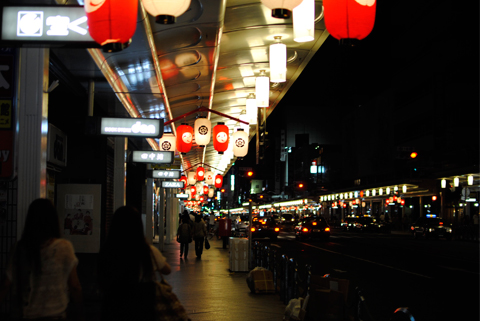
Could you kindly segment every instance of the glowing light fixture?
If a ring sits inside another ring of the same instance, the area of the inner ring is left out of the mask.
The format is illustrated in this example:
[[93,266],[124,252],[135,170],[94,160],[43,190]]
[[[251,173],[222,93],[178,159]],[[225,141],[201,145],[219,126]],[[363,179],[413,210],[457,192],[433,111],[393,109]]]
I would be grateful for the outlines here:
[[269,99],[270,89],[269,78],[266,74],[265,70],[260,70],[260,73],[258,77],[256,77],[255,90],[256,99],[257,103],[257,107],[268,107],[269,105]]
[[454,179],[454,186],[457,187],[459,186],[459,179],[460,178],[456,177]]
[[189,172],[187,177],[187,181],[188,185],[194,185],[196,182],[196,173],[194,172]]
[[211,171],[207,171],[205,174],[205,183],[208,185],[213,185],[214,183],[214,177],[215,177],[213,172]]
[[263,4],[267,7],[272,10],[272,17],[277,18],[290,19],[292,10],[302,2],[302,0],[261,0],[262,4]]
[[196,176],[198,181],[203,181],[205,177],[205,171],[203,167],[201,166],[199,166],[196,171]]
[[315,0],[303,0],[303,2],[299,5],[293,9],[293,21],[294,41],[299,43],[312,41],[314,40],[315,26]]
[[176,148],[176,137],[173,135],[168,135],[164,134],[159,140],[159,146],[161,151],[172,151],[174,152]]
[[233,152],[235,157],[243,157],[247,155],[248,151],[248,135],[243,129],[239,128],[232,136],[233,146]]
[[473,185],[474,180],[473,175],[468,175],[467,180],[468,185],[471,186]]
[[257,124],[257,115],[258,111],[256,98],[254,93],[250,93],[247,97],[246,102],[246,112],[248,120],[247,121],[251,124],[253,125]]
[[155,17],[156,23],[163,24],[172,24],[176,22],[176,18],[186,12],[190,5],[192,0],[142,0],[143,5],[146,11],[151,15]]
[[217,188],[221,188],[223,184],[223,176],[219,174],[218,173],[215,177],[215,181],[214,186]]
[[281,36],[274,36],[275,42],[269,46],[269,52],[270,77],[270,82],[278,83],[286,81],[287,61],[287,50],[286,45],[281,42]]
[[213,141],[214,149],[220,154],[222,154],[227,150],[229,142],[229,128],[223,122],[219,122],[213,129]]
[[407,192],[407,185],[403,185],[402,188],[402,192],[405,193]]
[[181,125],[177,127],[177,149],[180,153],[185,154],[191,150],[193,137],[193,128],[190,126],[186,124],[181,124]]

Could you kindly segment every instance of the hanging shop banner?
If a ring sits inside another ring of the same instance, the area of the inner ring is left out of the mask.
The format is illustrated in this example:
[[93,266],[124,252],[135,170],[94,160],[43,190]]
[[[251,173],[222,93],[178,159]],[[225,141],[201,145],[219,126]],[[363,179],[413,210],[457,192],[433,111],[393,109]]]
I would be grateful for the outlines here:
[[7,6],[2,9],[1,41],[17,43],[20,46],[27,45],[31,46],[35,44],[53,44],[67,46],[71,45],[81,47],[91,48],[99,46],[90,35],[87,28],[87,17],[83,6]]
[[16,50],[12,48],[0,48],[0,180],[12,180],[15,176],[15,129],[15,110],[14,106],[15,88],[15,54]]
[[133,151],[132,154],[132,162],[146,163],[169,164],[173,163],[174,157],[174,152],[168,151]]
[[163,123],[163,119],[154,119],[132,118],[101,118],[101,127],[100,131],[102,135],[117,136],[128,136],[157,138],[162,137],[164,124]]
[[183,189],[185,186],[185,182],[181,181],[162,181],[161,183],[161,187],[164,188],[179,188]]
[[151,178],[164,179],[179,179],[181,176],[181,171],[177,170],[153,170],[151,173]]

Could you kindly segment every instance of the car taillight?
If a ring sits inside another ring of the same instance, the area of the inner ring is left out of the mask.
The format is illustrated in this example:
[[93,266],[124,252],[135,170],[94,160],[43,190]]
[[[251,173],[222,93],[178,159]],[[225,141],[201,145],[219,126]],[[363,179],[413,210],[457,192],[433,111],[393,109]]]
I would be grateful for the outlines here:
[[316,226],[317,224],[317,222],[313,222],[312,225]]
[[281,230],[277,227],[275,227],[275,232],[279,232]]
[[255,227],[252,227],[251,230],[251,232],[255,232]]
[[304,232],[308,232],[308,228],[303,228],[302,231]]
[[443,222],[440,222],[439,225],[443,225]]
[[264,221],[260,222],[263,224],[266,224],[266,222]]
[[415,228],[414,226],[411,226],[411,227],[412,232]]
[[328,227],[324,229],[326,230],[324,231],[329,232],[330,230],[330,228]]

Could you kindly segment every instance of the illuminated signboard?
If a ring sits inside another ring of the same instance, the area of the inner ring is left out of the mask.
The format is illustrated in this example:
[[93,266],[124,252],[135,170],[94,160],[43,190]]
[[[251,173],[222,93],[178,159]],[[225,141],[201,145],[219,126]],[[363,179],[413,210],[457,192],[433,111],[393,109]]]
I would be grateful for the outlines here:
[[176,194],[176,198],[183,199],[188,199],[189,195],[188,197],[188,194]]
[[19,41],[23,42],[58,43],[66,44],[81,43],[86,45],[83,47],[100,47],[88,33],[87,20],[84,8],[79,6],[8,6],[3,8],[2,17],[2,24],[1,39],[4,41]]
[[168,151],[133,151],[132,156],[132,162],[146,163],[169,164],[173,163],[174,157],[174,152]]
[[181,171],[175,170],[153,170],[152,173],[152,178],[167,179],[179,179],[181,176]]
[[163,136],[163,119],[155,119],[133,118],[101,118],[101,127],[100,131],[103,135],[147,137],[156,138]]
[[164,188],[184,188],[184,186],[185,182],[181,181],[162,181],[161,183],[161,187]]

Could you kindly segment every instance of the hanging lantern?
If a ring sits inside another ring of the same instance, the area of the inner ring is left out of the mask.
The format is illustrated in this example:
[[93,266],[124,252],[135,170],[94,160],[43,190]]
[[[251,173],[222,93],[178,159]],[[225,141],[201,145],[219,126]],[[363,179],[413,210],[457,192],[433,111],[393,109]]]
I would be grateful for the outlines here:
[[205,197],[203,195],[199,197],[199,201],[203,203],[205,201]]
[[193,137],[193,128],[190,126],[186,124],[181,124],[177,129],[177,142],[176,140],[177,149],[180,153],[185,154],[191,150]]
[[209,187],[207,185],[203,185],[203,194],[207,195],[209,191]]
[[194,126],[195,139],[196,143],[197,144],[201,147],[203,147],[207,145],[210,141],[211,131],[211,122],[207,118],[203,117],[196,119]]
[[203,184],[199,182],[198,181],[195,185],[196,189],[196,193],[199,195],[202,195],[203,193]]
[[249,94],[246,99],[246,106],[247,122],[249,122],[249,124],[253,125],[257,124],[257,117],[258,111],[256,98],[254,93],[249,93]]
[[176,137],[172,134],[173,135],[168,135],[164,134],[159,140],[159,147],[161,151],[171,151],[175,152],[176,146]]
[[269,46],[269,55],[270,77],[270,82],[278,83],[286,81],[287,59],[287,50],[286,45],[281,42],[281,36],[274,36],[275,42]]
[[163,24],[171,24],[175,23],[177,17],[185,13],[190,6],[191,0],[142,0],[145,10],[151,15],[155,17],[156,23]]
[[375,20],[376,4],[376,0],[323,0],[325,25],[329,33],[335,38],[339,40],[343,43],[348,43],[355,39],[360,40],[369,35],[373,28]]
[[196,177],[196,173],[194,172],[189,172],[188,175],[188,185],[193,185],[195,184],[197,180]]
[[269,99],[270,89],[269,78],[266,74],[265,70],[261,70],[259,75],[260,76],[256,77],[255,84],[255,93],[256,97],[257,107],[268,107],[269,105]]
[[215,177],[215,181],[214,184],[215,188],[221,188],[223,184],[223,176],[219,174],[218,173]]
[[198,201],[200,200],[200,195],[198,194],[196,194],[194,198],[197,202]]
[[196,196],[197,191],[195,186],[193,185],[189,187],[190,192],[192,196],[192,199],[195,194]]
[[90,36],[99,44],[100,44],[105,52],[112,52],[119,51],[127,47],[136,30],[138,1],[134,0],[125,0],[119,1],[105,0],[103,1],[86,1],[84,8],[86,13],[88,29]]
[[302,2],[302,0],[261,0],[262,3],[267,7],[272,10],[272,17],[277,18],[281,18],[286,19],[290,18],[292,10]]
[[203,181],[205,176],[205,171],[203,167],[199,166],[196,171],[196,176],[198,181]]
[[209,188],[208,191],[208,197],[210,198],[214,197],[215,189],[213,188]]
[[185,189],[188,184],[187,183],[188,180],[186,176],[184,175],[182,175],[179,181],[184,182],[184,188],[182,189]]
[[239,157],[243,157],[247,155],[248,151],[248,135],[243,129],[239,128],[232,136],[233,144],[233,150],[234,156]]
[[312,41],[314,40],[315,26],[315,0],[303,0],[302,3],[293,9],[293,21],[294,41],[299,43]]
[[213,185],[214,183],[214,177],[215,177],[213,172],[211,171],[207,171],[205,174],[205,183],[208,185]]
[[227,150],[229,142],[229,128],[223,122],[219,122],[213,129],[213,142],[214,148],[219,154],[223,154],[223,152]]

